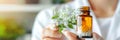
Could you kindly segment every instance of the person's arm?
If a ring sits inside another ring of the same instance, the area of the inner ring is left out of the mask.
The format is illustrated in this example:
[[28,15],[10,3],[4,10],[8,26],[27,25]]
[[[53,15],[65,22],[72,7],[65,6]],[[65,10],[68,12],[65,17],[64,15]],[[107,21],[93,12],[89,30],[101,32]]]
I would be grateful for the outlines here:
[[117,28],[116,32],[112,32],[116,34],[115,39],[113,40],[120,40],[120,31],[119,33],[120,29],[120,25],[113,30],[115,30]]
[[41,35],[43,28],[51,22],[51,20],[52,10],[48,9],[46,10],[44,10],[39,13],[36,18],[35,21],[32,32],[32,39],[30,40],[40,40],[41,39]]

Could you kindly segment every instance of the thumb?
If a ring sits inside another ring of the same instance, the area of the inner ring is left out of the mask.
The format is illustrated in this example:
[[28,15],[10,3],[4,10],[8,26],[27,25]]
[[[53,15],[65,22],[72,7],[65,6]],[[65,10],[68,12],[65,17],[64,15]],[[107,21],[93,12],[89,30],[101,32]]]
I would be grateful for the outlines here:
[[77,35],[73,33],[66,30],[63,30],[62,32],[64,36],[65,34],[65,37],[69,40],[77,40]]
[[102,37],[96,33],[94,32],[93,31],[93,36],[94,40],[104,40],[103,37]]

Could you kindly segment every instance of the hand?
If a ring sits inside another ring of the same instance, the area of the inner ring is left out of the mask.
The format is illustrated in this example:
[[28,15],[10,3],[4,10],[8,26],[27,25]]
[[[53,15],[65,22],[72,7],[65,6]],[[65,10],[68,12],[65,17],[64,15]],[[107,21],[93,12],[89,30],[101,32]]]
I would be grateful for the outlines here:
[[58,31],[58,29],[55,24],[51,24],[53,25],[46,26],[48,27],[44,29],[42,33],[42,40],[63,40],[64,38],[61,32],[60,34]]
[[94,40],[104,40],[103,37],[102,37],[96,33],[94,32],[93,31],[93,36]]
[[[78,39],[78,36],[75,34],[66,30],[63,30],[62,32],[68,40],[85,40],[84,38],[80,38]],[[98,33],[93,32],[93,40],[104,40],[102,37],[97,34]]]
[[79,37],[75,34],[69,31],[65,30],[62,31],[63,35],[65,35],[65,37],[69,40],[86,40],[83,38],[77,38]]

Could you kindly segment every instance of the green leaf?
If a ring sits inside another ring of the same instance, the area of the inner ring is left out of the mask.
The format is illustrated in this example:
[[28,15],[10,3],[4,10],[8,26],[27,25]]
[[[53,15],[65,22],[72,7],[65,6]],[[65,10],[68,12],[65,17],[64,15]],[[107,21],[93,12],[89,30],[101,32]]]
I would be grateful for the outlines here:
[[59,27],[59,32],[62,33],[63,28],[61,27]]
[[77,20],[73,20],[72,24],[75,25],[77,25]]
[[59,14],[54,14],[56,15],[52,16],[52,19],[57,19],[59,16]]
[[63,24],[59,24],[58,26],[59,28],[59,32],[60,32],[65,28],[67,27]]
[[68,23],[68,27],[72,29],[73,29],[73,25],[70,23]]
[[60,16],[58,11],[55,10],[53,11],[54,15],[53,14],[52,19],[56,19],[60,17],[58,16]]
[[59,24],[58,27],[66,28],[67,27],[63,24]]

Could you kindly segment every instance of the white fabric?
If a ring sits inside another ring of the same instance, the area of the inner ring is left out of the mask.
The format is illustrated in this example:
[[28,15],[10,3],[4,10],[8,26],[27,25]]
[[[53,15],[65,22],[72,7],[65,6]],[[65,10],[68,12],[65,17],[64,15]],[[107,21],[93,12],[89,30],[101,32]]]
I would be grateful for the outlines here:
[[97,21],[99,25],[101,32],[103,38],[106,38],[107,35],[111,24],[112,18],[112,17],[108,18],[97,18]]
[[[51,18],[53,14],[53,9],[57,7],[52,7],[54,8],[46,9],[44,10],[39,13],[36,18],[33,28],[32,36],[32,40],[40,40],[41,38],[42,29],[46,27],[45,26],[51,23],[51,22],[55,22],[51,20]],[[118,5],[114,15],[112,19],[110,24],[107,25],[109,25],[109,29],[106,37],[105,40],[120,40],[120,0],[118,1]],[[74,1],[64,5],[58,7],[66,7],[66,6],[71,8],[76,9],[80,8],[80,7],[85,5],[89,6],[88,0],[76,0]],[[91,9],[91,14],[93,17],[93,32],[95,32],[101,36],[104,36],[100,33],[102,32],[100,28],[99,23],[98,23],[93,11]],[[83,1],[84,1],[84,2],[83,3]],[[85,4],[84,5],[84,3],[85,3]],[[59,9],[60,9],[61,8],[59,8]],[[89,38],[89,40],[90,40],[90,39]],[[92,39],[91,38],[91,40],[92,40]]]

